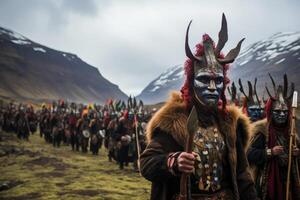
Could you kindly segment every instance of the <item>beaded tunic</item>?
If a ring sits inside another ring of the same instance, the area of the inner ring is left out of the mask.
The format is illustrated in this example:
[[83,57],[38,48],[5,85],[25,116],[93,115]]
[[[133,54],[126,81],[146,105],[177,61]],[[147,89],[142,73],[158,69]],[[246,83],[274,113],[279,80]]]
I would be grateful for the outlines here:
[[216,127],[210,126],[212,127],[204,128],[200,127],[194,137],[194,145],[193,152],[197,153],[196,160],[196,164],[194,174],[194,186],[192,184],[193,192],[200,193],[212,193],[217,191],[221,189],[221,185],[222,181],[224,168],[223,165],[223,157],[225,154],[225,144],[223,136]]

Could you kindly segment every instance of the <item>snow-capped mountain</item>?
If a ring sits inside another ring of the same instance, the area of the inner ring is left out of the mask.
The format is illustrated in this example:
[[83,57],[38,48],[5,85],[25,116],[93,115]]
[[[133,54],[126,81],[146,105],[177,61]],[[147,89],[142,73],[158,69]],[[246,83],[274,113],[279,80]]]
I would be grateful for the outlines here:
[[50,101],[56,99],[66,99],[71,101],[84,102],[105,102],[107,98],[126,99],[127,97],[117,86],[107,80],[99,73],[98,69],[86,63],[74,54],[58,51],[39,44],[13,31],[0,27],[0,98],[12,99],[22,101]]
[[[236,82],[240,77],[245,84],[248,80],[253,81],[257,76],[258,80],[257,87],[261,95],[265,95],[265,85],[267,84],[271,89],[268,73],[272,75],[277,83],[280,84],[283,82],[283,74],[287,73],[289,80],[295,83],[296,89],[300,89],[300,32],[286,32],[282,33],[277,33],[266,39],[259,41],[244,48],[237,59],[234,64],[231,65],[229,72],[229,76],[231,80]],[[148,103],[155,103],[165,101],[170,90],[180,90],[183,83],[183,68],[181,65],[173,67],[163,73],[146,87],[138,97]],[[247,90],[246,83],[243,89]],[[176,80],[173,80],[175,75]]]
[[183,78],[184,72],[182,69],[182,65],[177,65],[170,68],[169,68],[164,72],[157,78],[150,83],[141,93],[141,94],[137,96],[138,99],[142,99],[145,103],[149,104],[152,103],[156,103],[164,101],[167,97],[168,93],[173,90],[177,90],[180,89],[180,88],[183,83]]
[[269,72],[273,76],[277,84],[283,84],[283,74],[286,73],[290,82],[295,82],[296,89],[300,89],[300,81],[299,77],[300,73],[300,32],[286,32],[284,33],[278,33],[264,40],[255,43],[247,47],[240,55],[236,62],[232,67],[230,72],[230,76],[233,81],[237,81],[239,77],[245,82],[248,80],[253,81],[256,76],[258,80],[257,87],[261,95],[266,95],[265,88],[266,83],[271,90],[272,89],[268,75]]
[[295,52],[295,56],[297,57],[298,53],[297,53],[300,48],[300,32],[286,32],[284,33],[278,33],[265,40],[260,41],[255,43],[251,45],[244,51],[240,54],[237,60],[237,67],[245,65],[251,61],[256,60],[266,63],[271,63],[277,65],[285,61],[284,55]]

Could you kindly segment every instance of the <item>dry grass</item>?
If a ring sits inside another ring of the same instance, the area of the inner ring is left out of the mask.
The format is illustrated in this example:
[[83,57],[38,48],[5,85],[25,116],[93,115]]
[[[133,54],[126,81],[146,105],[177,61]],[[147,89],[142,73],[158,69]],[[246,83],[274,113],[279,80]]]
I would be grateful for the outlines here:
[[54,148],[50,145],[45,143],[37,134],[30,137],[30,142],[22,141],[18,140],[14,135],[2,132],[1,137],[3,141],[0,142],[0,171],[1,175],[0,179],[0,183],[11,181],[12,188],[0,192],[0,199],[70,199],[74,200],[79,199],[142,199],[149,199],[150,183],[143,178],[137,173],[133,172],[130,167],[121,172],[115,163],[108,162],[106,156],[107,152],[102,149],[99,156],[95,156],[78,152],[72,152],[69,146],[63,146],[60,148]]

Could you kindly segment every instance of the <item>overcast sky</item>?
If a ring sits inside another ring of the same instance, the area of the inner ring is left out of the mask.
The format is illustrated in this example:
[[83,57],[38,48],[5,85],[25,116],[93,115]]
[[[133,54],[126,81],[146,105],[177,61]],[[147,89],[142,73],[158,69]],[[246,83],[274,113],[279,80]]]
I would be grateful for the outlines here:
[[0,26],[11,29],[27,37],[32,40],[52,48],[76,54],[86,62],[98,68],[101,74],[113,83],[117,84],[126,94],[138,95],[144,87],[166,69],[177,64],[181,64],[185,61],[184,42],[185,33],[189,20],[194,19],[190,31],[190,45],[192,46],[199,41],[204,33],[210,34],[213,39],[217,41],[217,36],[220,26],[222,11],[226,14],[229,32],[229,41],[226,46],[225,53],[234,46],[242,37],[246,38],[243,48],[252,43],[268,37],[277,32],[300,31],[300,0],[211,0],[151,0],[146,1],[138,0],[0,0]]

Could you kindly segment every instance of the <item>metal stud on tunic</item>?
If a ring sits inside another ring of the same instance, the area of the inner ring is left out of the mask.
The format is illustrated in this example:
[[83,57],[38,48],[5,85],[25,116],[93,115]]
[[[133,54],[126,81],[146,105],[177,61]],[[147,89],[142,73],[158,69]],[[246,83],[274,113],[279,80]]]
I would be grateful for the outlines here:
[[219,160],[220,156],[223,152],[225,144],[221,134],[219,133],[217,128],[210,127],[205,129],[199,127],[198,135],[195,136],[194,141],[195,146],[195,150],[198,154],[196,159],[200,162],[197,165],[198,171],[196,168],[195,172],[196,177],[198,177],[199,182],[196,183],[199,189],[203,191],[216,191],[221,188],[220,181],[222,174],[222,167],[221,160]]

